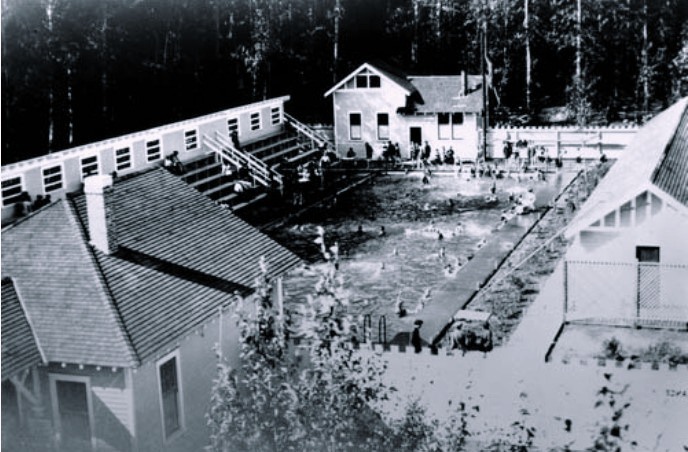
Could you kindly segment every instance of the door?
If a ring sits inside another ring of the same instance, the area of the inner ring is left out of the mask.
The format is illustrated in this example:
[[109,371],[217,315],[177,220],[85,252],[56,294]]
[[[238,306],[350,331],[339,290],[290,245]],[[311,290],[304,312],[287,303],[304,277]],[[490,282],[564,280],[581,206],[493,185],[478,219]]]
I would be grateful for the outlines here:
[[660,258],[660,251],[659,247],[648,247],[644,246],[636,248],[636,257],[638,261],[638,291],[638,304],[637,313],[638,317],[653,317],[657,314],[661,304],[660,289],[661,291],[660,278],[660,270],[659,266]]
[[56,379],[54,389],[55,408],[57,425],[60,435],[60,445],[62,450],[81,451],[91,451],[91,418],[87,383],[82,381]]
[[409,153],[408,157],[413,159],[413,149],[415,144],[420,148],[422,141],[422,131],[421,127],[409,127],[409,140],[410,144],[409,149]]
[[412,143],[414,143],[420,146],[422,143],[422,131],[421,127],[410,127],[409,132],[410,133],[409,140]]

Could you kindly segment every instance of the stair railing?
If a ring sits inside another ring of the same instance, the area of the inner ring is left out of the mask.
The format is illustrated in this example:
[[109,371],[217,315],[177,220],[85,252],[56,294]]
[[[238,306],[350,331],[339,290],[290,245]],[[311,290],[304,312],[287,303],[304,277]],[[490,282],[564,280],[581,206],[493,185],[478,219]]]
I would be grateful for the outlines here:
[[327,145],[331,147],[329,148],[334,148],[333,144],[325,135],[302,123],[292,116],[285,112],[284,116],[287,121],[296,131],[310,139],[314,145],[320,146]]
[[214,152],[223,164],[231,164],[237,167],[246,166],[254,180],[267,187],[271,187],[271,181],[275,181],[282,186],[282,176],[273,171],[263,162],[249,154],[235,148],[231,142],[220,134],[218,132],[215,138],[208,135],[203,135],[204,144],[212,151]]
[[241,159],[248,167],[252,173],[258,174],[265,185],[269,187],[271,179],[277,182],[281,187],[283,184],[283,176],[268,165],[263,161],[250,153],[242,151],[236,148],[230,139],[218,132],[216,132],[215,138],[222,146],[224,148]]

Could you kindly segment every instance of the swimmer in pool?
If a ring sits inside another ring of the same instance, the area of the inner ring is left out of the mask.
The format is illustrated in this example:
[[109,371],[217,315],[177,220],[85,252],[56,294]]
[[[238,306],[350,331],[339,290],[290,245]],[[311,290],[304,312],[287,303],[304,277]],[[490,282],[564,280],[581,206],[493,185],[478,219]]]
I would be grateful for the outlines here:
[[386,231],[384,226],[380,226],[380,228],[378,234],[379,237],[382,237],[386,235]]

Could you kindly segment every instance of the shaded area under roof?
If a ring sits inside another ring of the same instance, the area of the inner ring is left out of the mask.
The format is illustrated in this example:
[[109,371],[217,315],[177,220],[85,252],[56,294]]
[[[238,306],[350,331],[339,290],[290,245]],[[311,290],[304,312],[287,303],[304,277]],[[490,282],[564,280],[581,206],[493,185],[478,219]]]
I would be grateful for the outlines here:
[[43,360],[29,323],[26,317],[12,280],[5,277],[2,281],[1,303],[2,343],[2,381],[18,374],[25,369],[41,364]]
[[656,186],[660,188],[683,204],[688,206],[688,106],[684,111],[681,121],[663,159],[656,169],[652,181]]

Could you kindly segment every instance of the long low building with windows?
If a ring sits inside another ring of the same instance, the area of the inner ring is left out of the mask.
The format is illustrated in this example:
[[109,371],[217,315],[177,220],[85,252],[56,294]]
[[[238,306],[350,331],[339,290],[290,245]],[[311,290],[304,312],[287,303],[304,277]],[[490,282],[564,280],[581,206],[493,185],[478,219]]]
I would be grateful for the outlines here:
[[280,175],[272,169],[280,163],[298,161],[311,158],[328,140],[284,112],[284,104],[290,97],[284,96],[237,107],[206,115],[49,154],[2,167],[2,224],[6,224],[27,212],[22,212],[23,204],[39,197],[49,196],[51,202],[63,198],[66,194],[80,190],[86,177],[90,175],[115,174],[120,177],[163,164],[164,159],[174,154],[183,162],[197,162],[209,157],[206,165],[197,165],[189,183],[205,193],[209,187],[215,195],[210,198],[219,202],[226,201],[231,191],[224,188],[221,165],[247,166],[259,184],[268,185],[272,176],[279,180]]

